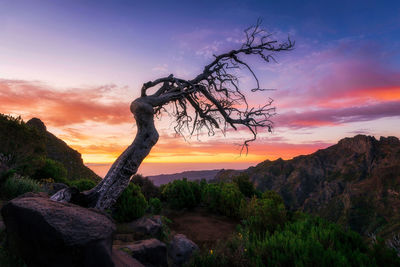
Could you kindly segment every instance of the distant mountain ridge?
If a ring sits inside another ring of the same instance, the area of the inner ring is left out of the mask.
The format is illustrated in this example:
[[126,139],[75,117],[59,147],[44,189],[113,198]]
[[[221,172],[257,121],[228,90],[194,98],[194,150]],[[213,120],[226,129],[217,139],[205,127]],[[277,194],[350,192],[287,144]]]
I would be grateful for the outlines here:
[[158,186],[164,184],[166,184],[174,180],[185,178],[192,181],[197,180],[206,179],[207,181],[215,178],[215,176],[222,170],[203,170],[199,171],[186,171],[179,173],[169,174],[165,174],[149,176],[148,177],[154,184]]
[[[332,221],[337,222],[363,234],[377,233],[383,236],[387,236],[396,232],[400,234],[400,140],[396,137],[382,137],[378,140],[371,136],[359,135],[354,137],[341,139],[337,144],[308,155],[296,157],[290,160],[279,159],[274,161],[267,160],[244,171],[260,190],[274,190],[281,194],[287,206],[294,210],[300,210],[319,215]],[[215,180],[225,180],[239,173],[238,171],[227,170],[219,172]]]

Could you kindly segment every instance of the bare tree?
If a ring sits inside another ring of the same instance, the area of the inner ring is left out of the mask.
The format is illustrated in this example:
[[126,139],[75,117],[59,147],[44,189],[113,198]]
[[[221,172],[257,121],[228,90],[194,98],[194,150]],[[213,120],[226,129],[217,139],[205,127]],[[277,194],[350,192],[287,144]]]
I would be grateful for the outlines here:
[[269,99],[265,105],[255,108],[248,105],[245,95],[239,85],[238,70],[247,70],[253,77],[256,85],[251,92],[268,90],[260,87],[259,81],[254,71],[245,60],[251,55],[261,58],[265,62],[275,61],[274,56],[277,52],[292,50],[295,44],[289,38],[285,41],[279,42],[261,28],[261,23],[259,19],[256,25],[252,26],[245,30],[245,40],[239,48],[228,52],[216,55],[211,63],[205,66],[203,71],[192,80],[182,79],[172,75],[144,83],[141,89],[141,96],[131,103],[130,109],[134,116],[137,126],[137,133],[133,142],[118,158],[114,163],[103,180],[94,188],[81,194],[70,188],[62,190],[53,195],[52,199],[62,201],[73,202],[103,210],[112,206],[129,183],[130,179],[137,171],[142,161],[149,153],[152,147],[157,143],[159,136],[154,124],[154,117],[166,111],[166,106],[172,106],[171,114],[176,122],[175,131],[180,134],[187,132],[191,135],[203,129],[207,131],[209,135],[214,135],[216,128],[224,132],[230,127],[234,129],[247,129],[251,134],[251,138],[244,140],[241,151],[246,151],[250,142],[256,140],[259,128],[265,128],[270,132],[272,127],[271,116],[275,113],[275,109],[271,106],[273,99]]

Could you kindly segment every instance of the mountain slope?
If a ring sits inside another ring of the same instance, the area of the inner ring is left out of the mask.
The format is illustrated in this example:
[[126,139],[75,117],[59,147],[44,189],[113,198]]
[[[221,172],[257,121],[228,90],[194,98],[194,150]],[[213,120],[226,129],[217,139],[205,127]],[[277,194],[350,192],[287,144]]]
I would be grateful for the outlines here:
[[83,164],[83,161],[79,152],[71,148],[62,140],[57,137],[51,133],[47,131],[46,127],[40,119],[36,118],[33,118],[26,123],[28,126],[36,128],[45,138],[45,148],[47,157],[51,159],[62,163],[67,170],[67,179],[73,180],[85,178],[88,179],[97,180],[102,179],[90,169]]
[[21,118],[15,118],[0,114],[0,172],[10,168],[15,169],[18,173],[30,176],[35,174],[44,164],[46,158],[60,162],[64,166],[67,171],[67,179],[72,180],[85,178],[99,181],[100,177],[87,167],[83,163],[80,153],[70,147],[63,141],[46,130],[46,127],[40,119],[34,118],[25,123]]
[[[396,232],[400,232],[400,140],[395,137],[381,137],[379,141],[370,136],[358,135],[352,138],[341,139],[337,144],[309,155],[296,157],[291,160],[286,160],[265,161],[244,171],[260,190],[275,190],[281,194],[287,206],[294,210],[300,210],[319,215],[332,221],[340,223],[363,234],[378,233],[384,236]],[[220,179],[229,178],[232,174],[222,172],[217,175]]]

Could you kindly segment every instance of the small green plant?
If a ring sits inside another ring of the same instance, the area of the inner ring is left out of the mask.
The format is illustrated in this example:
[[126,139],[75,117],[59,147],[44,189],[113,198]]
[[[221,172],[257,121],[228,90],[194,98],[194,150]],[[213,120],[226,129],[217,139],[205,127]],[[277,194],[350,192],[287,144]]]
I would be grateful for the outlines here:
[[80,191],[82,192],[83,191],[89,190],[96,186],[96,182],[92,181],[94,180],[85,179],[81,179],[79,180],[72,181],[68,184],[71,186],[73,186],[75,187]]
[[3,185],[1,189],[2,194],[5,198],[10,199],[11,199],[28,192],[38,192],[43,191],[43,190],[39,182],[35,180],[29,178],[23,177],[17,174],[14,174],[14,175],[8,178]]
[[140,187],[132,183],[130,183],[127,188],[126,188],[118,199],[114,207],[113,218],[119,222],[128,222],[140,217],[144,215],[145,211],[147,210],[148,204],[145,198],[141,192]]
[[170,240],[171,234],[171,230],[169,226],[172,222],[171,220],[164,216],[161,216],[162,225],[161,230],[159,234],[158,239],[162,241],[163,242],[168,243]]
[[150,198],[149,203],[149,207],[150,213],[155,214],[160,214],[161,212],[162,207],[162,203],[161,203],[160,199],[156,198]]

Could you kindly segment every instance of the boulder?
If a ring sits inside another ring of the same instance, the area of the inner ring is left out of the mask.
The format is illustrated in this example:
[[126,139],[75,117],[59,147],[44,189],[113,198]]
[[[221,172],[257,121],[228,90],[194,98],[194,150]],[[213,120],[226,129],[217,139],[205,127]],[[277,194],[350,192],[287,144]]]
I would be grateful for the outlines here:
[[68,203],[62,203],[53,201],[42,195],[37,195],[30,193],[12,200],[5,204],[1,211],[6,227],[6,231],[9,248],[13,253],[21,257],[28,266],[38,266],[42,267],[53,266],[63,267],[72,266],[88,266],[105,267],[114,266],[112,259],[112,235],[115,230],[115,225],[112,220],[106,215],[92,209],[88,209]]
[[138,241],[132,244],[124,246],[121,249],[126,252],[134,258],[136,259],[146,266],[168,266],[167,257],[167,248],[165,244],[158,240],[153,238],[153,239],[144,240]]
[[112,251],[112,258],[115,265],[115,267],[145,267],[145,266],[125,252],[120,250],[114,249]]
[[161,216],[154,216],[150,217],[142,217],[128,224],[129,228],[129,230],[140,236],[154,236],[160,233],[162,226]]
[[192,241],[188,239],[185,235],[181,234],[176,234],[172,239],[169,245],[169,254],[175,266],[181,266],[189,261],[190,257],[192,256],[193,252],[199,249],[197,245]]

